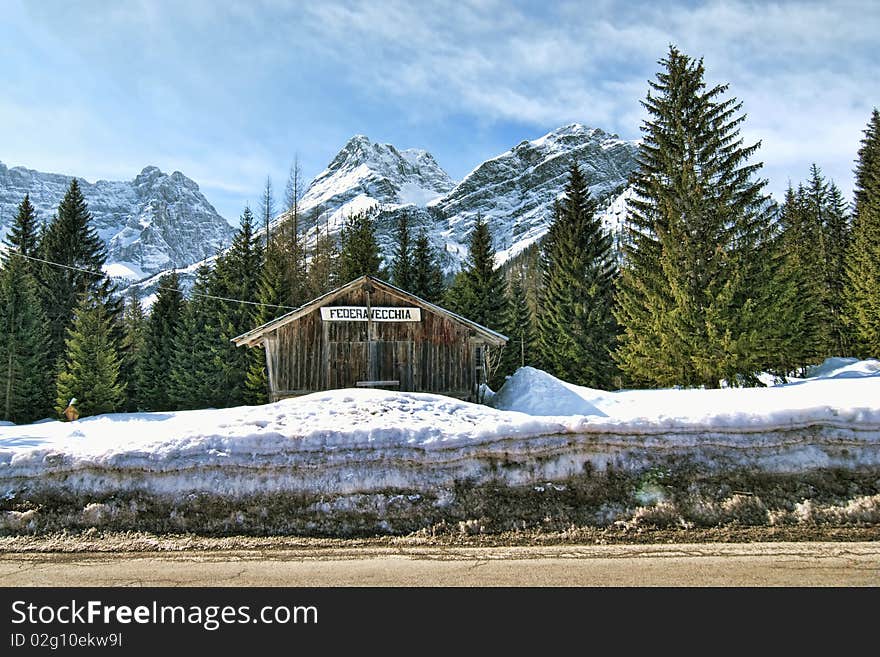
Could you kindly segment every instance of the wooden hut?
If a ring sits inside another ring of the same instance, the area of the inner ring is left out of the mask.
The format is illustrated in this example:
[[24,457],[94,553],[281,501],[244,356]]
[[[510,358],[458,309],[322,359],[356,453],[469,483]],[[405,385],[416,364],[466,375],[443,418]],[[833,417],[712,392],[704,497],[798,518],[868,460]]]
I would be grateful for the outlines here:
[[487,349],[503,347],[508,340],[505,336],[371,276],[362,276],[278,318],[232,339],[237,346],[264,346],[272,400],[324,390],[351,387],[379,387],[399,390],[437,393],[465,399],[476,399],[479,386],[486,378]]

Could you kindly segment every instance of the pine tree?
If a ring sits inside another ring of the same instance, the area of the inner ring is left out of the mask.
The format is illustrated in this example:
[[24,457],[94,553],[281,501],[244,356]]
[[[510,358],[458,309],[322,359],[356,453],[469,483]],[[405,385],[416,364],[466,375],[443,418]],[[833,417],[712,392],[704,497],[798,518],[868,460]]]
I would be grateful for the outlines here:
[[247,376],[256,355],[249,350],[236,348],[231,342],[233,338],[255,327],[258,314],[259,293],[264,257],[264,250],[253,229],[253,215],[247,206],[241,218],[241,224],[233,239],[230,249],[217,259],[212,280],[213,284],[211,294],[236,301],[220,301],[218,305],[219,316],[218,321],[220,340],[216,347],[215,361],[218,365],[221,384],[224,395],[223,406],[235,406],[254,401],[253,390],[248,387]]
[[258,308],[255,317],[256,321],[262,324],[287,311],[281,307],[292,308],[300,306],[298,295],[291,288],[291,281],[288,275],[288,269],[291,263],[280,234],[276,233],[272,238],[266,251],[263,267],[258,283],[257,298],[261,304],[267,304]]
[[[304,255],[298,231],[298,211],[294,185],[292,193],[293,205],[266,248],[264,261],[258,284],[257,298],[260,304],[254,314],[254,325],[261,325],[301,305],[306,301],[306,276]],[[249,362],[245,385],[247,392],[245,396],[247,402],[253,404],[265,403],[270,398],[264,350],[252,348],[249,352]]]
[[42,264],[39,273],[42,302],[49,329],[49,339],[47,350],[52,361],[60,364],[59,359],[64,355],[67,332],[72,324],[73,312],[81,297],[87,293],[98,294],[110,310],[118,310],[118,302],[111,298],[112,286],[109,280],[101,271],[106,259],[106,248],[91,224],[91,216],[76,179],[74,179],[59,206],[57,214],[47,228],[40,242],[40,254],[43,259],[55,264]]
[[394,253],[391,265],[391,283],[404,290],[411,291],[414,286],[413,263],[413,250],[409,232],[408,217],[406,212],[401,212],[398,220]]
[[495,266],[495,253],[488,225],[479,215],[470,236],[467,257],[462,271],[458,273],[447,295],[447,306],[452,310],[477,323],[497,331],[502,327],[505,309],[507,305],[505,280],[501,269]]
[[616,317],[623,331],[615,356],[622,370],[637,384],[719,387],[721,379],[733,384],[757,384],[757,374],[773,359],[779,345],[774,342],[785,314],[775,295],[782,283],[767,265],[774,247],[773,209],[763,191],[765,181],[755,178],[762,164],[748,164],[760,144],[745,146],[739,132],[745,117],[736,98],[723,99],[728,85],[705,86],[703,60],[693,60],[672,46],[643,103],[651,118],[643,123],[635,182],[636,194],[623,247],[623,266],[618,288]]
[[[814,197],[801,186],[795,191],[789,185],[779,216],[782,249],[785,253],[785,267],[793,287],[793,302],[799,310],[797,321],[790,324],[790,331],[797,334],[798,340],[785,355],[785,369],[777,374],[803,376],[806,367],[814,364],[824,357],[827,341],[829,319],[826,315],[824,302],[825,296],[825,244],[820,216]],[[814,189],[814,193],[822,190]]]
[[311,255],[306,276],[307,286],[306,284],[307,296],[310,300],[316,298],[335,288],[340,281],[339,268],[339,261],[340,255],[336,239],[327,232],[321,233],[316,224],[316,237],[314,246],[311,251]]
[[221,386],[223,374],[220,327],[220,302],[208,295],[217,288],[213,281],[215,272],[208,266],[203,266],[198,269],[190,298],[184,305],[179,328],[174,338],[174,346],[169,376],[171,397],[175,408],[188,409],[219,407],[225,405],[225,396]]
[[34,208],[29,199],[28,193],[19,205],[14,221],[4,242],[9,249],[27,257],[37,256],[38,246],[38,227]]
[[875,108],[869,121],[858,154],[855,184],[855,207],[852,232],[852,241],[846,259],[847,282],[845,296],[845,301],[856,354],[862,357],[880,358],[880,112]]
[[52,390],[46,351],[47,332],[45,319],[39,304],[39,290],[36,281],[30,273],[29,263],[18,253],[7,254],[0,275],[0,419],[19,423],[32,421],[46,416],[51,409],[54,394]]
[[[258,326],[266,323],[292,309],[281,307],[290,295],[285,286],[286,281],[285,270],[286,259],[273,238],[266,252],[266,256],[258,290],[259,303],[254,314],[254,325]],[[265,359],[264,349],[250,349],[248,369],[245,381],[245,400],[250,404],[265,404],[269,398],[268,374]]]
[[144,345],[137,374],[138,400],[141,409],[151,411],[174,410],[175,406],[169,390],[168,374],[173,358],[174,340],[180,325],[183,306],[183,298],[177,273],[173,271],[162,276],[159,281],[159,290],[147,321]]
[[427,233],[423,229],[416,238],[412,252],[412,267],[410,291],[417,296],[432,303],[440,303],[443,298],[445,290],[443,279],[443,272],[436,255],[431,247]]
[[614,284],[616,273],[612,238],[596,215],[597,205],[577,164],[573,162],[563,200],[555,206],[554,219],[544,240],[542,251],[543,284],[538,336],[541,361],[549,372],[566,381],[597,388],[609,388],[616,370],[611,355],[617,328],[612,313]]
[[[504,277],[500,267],[495,267],[495,252],[488,224],[478,215],[470,236],[468,252],[464,268],[456,276],[451,287],[446,291],[445,306],[470,320],[496,331],[503,330],[508,302]],[[495,377],[503,350],[486,347],[482,354],[482,362],[478,365],[484,368],[485,378],[480,383],[495,382]]]
[[263,222],[264,234],[264,244],[268,244],[270,237],[270,224],[276,212],[273,188],[271,179],[268,175],[266,181],[260,201],[260,216]]
[[846,321],[845,294],[846,282],[846,258],[851,240],[851,229],[846,203],[839,188],[832,182],[829,186],[826,202],[826,210],[823,235],[825,239],[825,273],[826,313],[829,318],[828,345],[828,356],[850,355],[851,342]]
[[363,275],[379,276],[382,263],[380,251],[375,232],[375,221],[372,212],[360,212],[348,217],[340,234],[339,277],[342,282],[346,283]]
[[505,318],[504,334],[508,337],[508,342],[502,351],[500,364],[490,385],[496,391],[503,384],[506,377],[512,375],[518,368],[535,363],[536,338],[533,314],[528,304],[525,288],[524,275],[520,272],[513,275],[510,280],[508,299],[509,303]]
[[56,409],[60,415],[70,400],[74,398],[81,417],[118,411],[124,403],[124,393],[119,381],[119,358],[111,335],[112,320],[103,304],[91,294],[85,294],[75,309],[73,323],[65,343],[66,348],[64,366],[57,380]]
[[849,341],[844,323],[843,294],[845,276],[844,259],[849,239],[848,217],[839,189],[823,177],[817,165],[812,164],[807,184],[799,185],[796,192],[790,185],[780,211],[778,224],[781,230],[781,247],[785,253],[782,267],[792,286],[791,304],[788,309],[791,340],[788,349],[779,348],[779,362],[774,371],[784,377],[791,374],[802,376],[807,367],[821,362],[824,358],[847,353]]
[[119,380],[125,394],[124,410],[130,412],[140,409],[143,405],[139,376],[142,369],[146,349],[147,319],[136,291],[132,288],[125,303],[122,321],[122,337],[119,350],[120,364],[120,373]]

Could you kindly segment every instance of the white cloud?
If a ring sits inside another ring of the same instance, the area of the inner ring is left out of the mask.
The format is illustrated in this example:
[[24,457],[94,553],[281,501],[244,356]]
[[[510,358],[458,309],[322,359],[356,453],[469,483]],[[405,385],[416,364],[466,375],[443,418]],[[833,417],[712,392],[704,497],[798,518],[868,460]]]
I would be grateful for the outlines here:
[[[25,5],[31,42],[8,51],[14,58],[0,74],[6,92],[0,100],[0,157],[4,162],[89,176],[131,178],[145,163],[180,170],[203,185],[229,195],[257,195],[267,172],[281,184],[294,150],[302,152],[306,170],[316,174],[351,133],[366,132],[378,140],[405,133],[411,146],[472,158],[477,149],[469,133],[484,127],[515,126],[513,142],[537,136],[566,122],[579,121],[637,139],[644,112],[640,103],[670,43],[705,61],[710,82],[727,82],[750,116],[743,129],[746,140],[764,142],[759,154],[776,189],[803,177],[814,160],[848,192],[853,158],[872,107],[880,101],[875,55],[880,24],[880,2],[752,2],[737,0],[694,3],[583,1],[538,3],[495,0],[426,1],[360,0],[294,4],[280,0],[232,0],[220,4],[207,0],[135,0],[123,3],[33,3]],[[33,90],[16,83],[32,65]],[[479,162],[440,162],[466,171]]]
[[874,58],[880,26],[880,4],[863,2],[709,2],[698,6],[651,3],[636,7],[629,3],[572,4],[553,6],[538,14],[513,5],[471,2],[453,4],[375,3],[365,1],[311,5],[306,19],[313,38],[326,44],[326,55],[342,62],[350,83],[367,93],[392,97],[422,120],[439,120],[446,114],[469,112],[486,121],[515,121],[534,124],[537,132],[575,119],[637,138],[644,113],[639,103],[671,42],[693,57],[705,57],[708,82],[730,82],[730,93],[742,101],[748,115],[746,136],[764,140],[760,155],[770,166],[791,166],[790,176],[805,176],[809,162],[816,161],[846,189],[860,134],[880,93]]

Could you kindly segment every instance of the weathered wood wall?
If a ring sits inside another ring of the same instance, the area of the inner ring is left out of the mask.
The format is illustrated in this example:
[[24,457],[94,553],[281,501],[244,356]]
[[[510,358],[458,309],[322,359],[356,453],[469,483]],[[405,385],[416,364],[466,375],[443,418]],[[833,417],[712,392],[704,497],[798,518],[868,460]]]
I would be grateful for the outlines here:
[[[399,380],[398,390],[442,393],[463,398],[469,397],[473,392],[476,381],[474,350],[477,345],[468,327],[422,307],[420,322],[321,321],[320,307],[266,335],[268,367],[271,388],[277,398],[322,390],[356,386],[359,381]],[[370,306],[413,307],[414,303],[373,287],[369,300]],[[329,303],[333,306],[367,306],[367,293],[362,289],[355,289]]]

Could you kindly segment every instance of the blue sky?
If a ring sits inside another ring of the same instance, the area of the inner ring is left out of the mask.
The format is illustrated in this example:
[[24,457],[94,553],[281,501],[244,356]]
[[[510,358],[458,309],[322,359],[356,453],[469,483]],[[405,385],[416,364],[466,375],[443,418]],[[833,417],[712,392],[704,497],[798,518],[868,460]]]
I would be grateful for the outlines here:
[[803,180],[814,161],[851,197],[853,160],[872,108],[880,105],[877,53],[880,49],[880,2],[863,2],[510,2],[502,0],[302,2],[275,0],[154,0],[94,1],[0,0],[0,162],[95,179],[131,179],[148,163],[192,177],[220,212],[234,223],[247,201],[255,206],[267,174],[272,178],[279,198],[292,160],[298,156],[306,181],[321,171],[351,135],[359,133],[401,148],[427,148],[456,180],[483,160],[574,120],[636,140],[644,116],[640,103],[671,42],[691,56],[704,57],[709,82],[727,82],[749,116],[742,130],[747,142],[763,141],[758,156],[773,194],[779,196],[789,181]]

